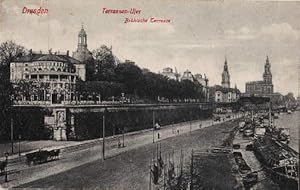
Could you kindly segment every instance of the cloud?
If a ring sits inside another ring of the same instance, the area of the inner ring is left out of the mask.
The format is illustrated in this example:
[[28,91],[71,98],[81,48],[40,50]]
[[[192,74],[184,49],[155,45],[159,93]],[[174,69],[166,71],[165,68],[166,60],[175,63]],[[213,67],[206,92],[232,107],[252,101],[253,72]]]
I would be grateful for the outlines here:
[[296,29],[293,28],[290,24],[286,23],[278,23],[280,24],[275,23],[270,25],[262,27],[260,32],[260,36],[264,38],[272,38],[276,41],[283,41],[287,40],[290,41],[299,40],[300,35],[300,31]]
[[254,32],[249,29],[249,28],[244,26],[244,27],[241,28],[237,30],[225,30],[224,34],[225,39],[232,39],[243,40],[247,40],[254,39],[255,37],[255,36]]

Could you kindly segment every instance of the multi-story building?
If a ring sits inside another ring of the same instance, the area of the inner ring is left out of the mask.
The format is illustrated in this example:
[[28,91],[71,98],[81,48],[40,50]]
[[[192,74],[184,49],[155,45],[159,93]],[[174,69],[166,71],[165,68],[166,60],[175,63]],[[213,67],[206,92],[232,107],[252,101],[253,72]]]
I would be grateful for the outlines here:
[[[21,102],[44,104],[57,104],[70,102],[79,100],[81,98],[75,93],[76,87],[76,82],[80,80],[85,82],[86,76],[86,69],[85,64],[80,61],[76,58],[85,59],[87,54],[81,52],[81,51],[86,52],[87,42],[87,37],[82,27],[78,36],[79,42],[77,51],[73,55],[76,57],[74,58],[69,56],[69,51],[66,53],[52,52],[50,49],[48,53],[29,51],[29,54],[12,61],[10,65],[10,79],[15,88],[15,92],[14,98],[16,103]],[[83,54],[83,58],[79,56]]]
[[205,74],[204,73],[204,77],[200,74],[195,74],[194,77],[195,80],[199,82],[202,86],[203,88],[203,92],[205,96],[205,101],[208,102],[209,100],[209,92],[208,81],[209,81]]
[[178,80],[179,80],[180,75],[179,74],[176,70],[175,73],[172,68],[168,67],[167,67],[163,69],[162,73],[159,74],[163,74],[161,75],[168,77],[169,79]]
[[183,76],[182,74],[181,80],[189,80],[193,82],[194,80],[194,78],[191,72],[192,71],[187,70],[185,72],[184,70]]
[[219,103],[224,103],[237,102],[240,97],[240,92],[236,87],[234,88],[225,88],[219,85],[215,85],[212,89],[212,92],[210,93],[214,94],[214,102]]

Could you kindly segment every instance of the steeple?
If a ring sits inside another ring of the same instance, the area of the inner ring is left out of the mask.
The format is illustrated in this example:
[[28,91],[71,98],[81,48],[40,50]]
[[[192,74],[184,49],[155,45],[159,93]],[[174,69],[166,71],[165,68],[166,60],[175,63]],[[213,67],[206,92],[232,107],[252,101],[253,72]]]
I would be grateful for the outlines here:
[[77,48],[75,52],[73,52],[73,57],[81,62],[84,62],[92,58],[92,54],[91,53],[87,48],[87,34],[84,28],[83,23],[81,26],[81,29],[78,34],[78,44]]
[[268,56],[266,58],[266,62],[264,68],[263,78],[265,83],[269,83],[272,84],[272,74],[270,69],[271,67]]
[[78,35],[78,50],[88,49],[87,48],[87,35],[83,27],[83,23],[82,26],[82,27]]
[[221,81],[222,87],[226,88],[230,88],[230,76],[228,68],[227,59],[225,56],[224,70],[223,68],[222,77],[222,83]]
[[228,71],[227,58],[225,57],[224,70],[225,71],[229,72]]

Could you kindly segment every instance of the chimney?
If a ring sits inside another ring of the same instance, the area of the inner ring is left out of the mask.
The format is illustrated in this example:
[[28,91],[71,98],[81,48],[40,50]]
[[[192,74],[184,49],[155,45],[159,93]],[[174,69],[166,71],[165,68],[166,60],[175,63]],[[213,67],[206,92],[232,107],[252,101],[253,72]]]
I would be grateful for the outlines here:
[[32,49],[29,50],[29,55],[32,55]]
[[68,49],[66,55],[69,56],[69,51]]

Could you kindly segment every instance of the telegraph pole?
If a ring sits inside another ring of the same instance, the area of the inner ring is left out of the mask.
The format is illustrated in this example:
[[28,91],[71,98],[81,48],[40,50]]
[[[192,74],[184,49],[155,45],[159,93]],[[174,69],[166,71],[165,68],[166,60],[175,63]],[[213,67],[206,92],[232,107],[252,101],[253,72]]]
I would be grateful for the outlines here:
[[192,148],[191,160],[191,164],[190,173],[191,177],[190,186],[190,190],[193,190],[193,166],[194,168],[193,163],[194,165],[193,160],[193,150]]
[[11,116],[11,136],[10,134],[11,138],[11,149],[12,155],[14,152],[14,147],[13,142],[14,144],[13,133],[13,119]]
[[122,147],[125,147],[124,140],[125,132],[124,125],[123,127],[122,135],[122,139],[123,143],[122,141]]
[[152,113],[153,117],[153,144],[155,141],[154,133],[155,129],[155,114],[153,109],[153,115]]
[[103,116],[103,124],[102,129],[103,129],[102,133],[103,143],[102,148],[102,152],[103,160],[105,160],[105,111],[104,109]]
[[190,125],[190,135],[192,131],[192,124],[191,111],[189,111],[189,115],[190,119],[189,123]]

